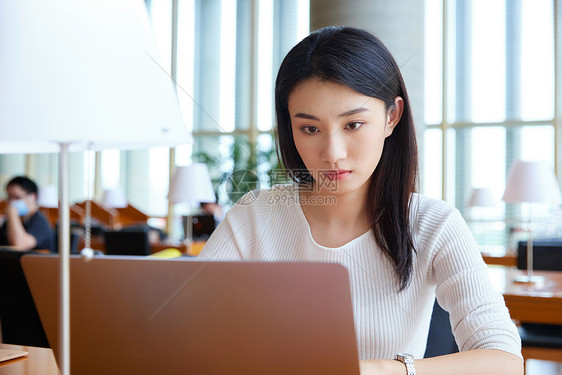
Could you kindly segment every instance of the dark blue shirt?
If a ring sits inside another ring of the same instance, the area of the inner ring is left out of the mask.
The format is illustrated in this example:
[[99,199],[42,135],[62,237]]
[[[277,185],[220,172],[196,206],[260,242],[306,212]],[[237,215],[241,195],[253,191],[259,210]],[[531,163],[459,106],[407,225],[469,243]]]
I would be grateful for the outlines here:
[[[49,223],[45,217],[40,211],[36,211],[32,216],[25,220],[23,220],[23,225],[26,232],[34,237],[37,243],[33,249],[46,249],[50,251],[54,251],[54,241],[53,232]],[[7,235],[7,228],[5,222],[0,228],[0,246],[9,246]]]

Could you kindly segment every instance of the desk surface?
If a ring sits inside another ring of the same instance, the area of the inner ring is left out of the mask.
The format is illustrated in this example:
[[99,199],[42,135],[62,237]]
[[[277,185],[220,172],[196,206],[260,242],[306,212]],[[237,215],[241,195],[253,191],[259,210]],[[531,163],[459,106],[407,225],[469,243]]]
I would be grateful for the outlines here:
[[513,266],[517,266],[517,253],[512,250],[507,250],[503,247],[487,247],[483,249],[482,248],[481,253],[483,258],[486,264],[491,265]]
[[0,362],[0,375],[60,375],[55,358],[51,349],[16,345],[4,344],[0,344],[0,349],[4,349],[23,350],[29,352],[28,356],[15,359],[3,362]]
[[497,290],[503,294],[507,306],[513,319],[525,322],[556,324],[562,324],[562,272],[556,271],[534,271],[535,275],[544,277],[543,282],[532,284],[515,283],[513,279],[517,276],[526,274],[526,271],[511,268],[496,266],[491,266],[488,268],[491,279]]

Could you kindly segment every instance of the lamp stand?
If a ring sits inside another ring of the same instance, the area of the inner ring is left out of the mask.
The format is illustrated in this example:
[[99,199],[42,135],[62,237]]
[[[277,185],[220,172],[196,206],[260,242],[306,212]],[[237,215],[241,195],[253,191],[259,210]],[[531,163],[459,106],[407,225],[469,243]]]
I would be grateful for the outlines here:
[[193,241],[193,218],[190,205],[188,203],[187,207],[186,218],[185,232],[184,230],[185,235],[185,239],[184,239],[186,247],[186,253],[189,254],[191,253],[191,248]]
[[527,241],[527,274],[516,277],[513,281],[517,283],[523,283],[530,284],[543,282],[544,278],[540,276],[535,276],[533,273],[533,238],[532,215],[530,211],[529,228],[529,237]]
[[58,350],[57,357],[59,366],[61,371],[61,375],[70,375],[70,273],[69,266],[70,244],[70,225],[69,202],[69,182],[68,165],[69,143],[60,143],[59,174],[59,198],[60,202],[59,213],[59,267],[59,315]]

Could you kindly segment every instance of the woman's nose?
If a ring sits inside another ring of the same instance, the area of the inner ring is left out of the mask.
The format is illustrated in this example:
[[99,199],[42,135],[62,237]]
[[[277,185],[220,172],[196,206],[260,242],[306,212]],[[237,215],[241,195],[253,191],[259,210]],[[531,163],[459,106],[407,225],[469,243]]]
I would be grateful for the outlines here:
[[336,164],[340,160],[347,158],[347,146],[345,141],[343,132],[340,129],[329,136],[325,139],[325,143],[321,151],[321,156],[323,161],[333,164]]

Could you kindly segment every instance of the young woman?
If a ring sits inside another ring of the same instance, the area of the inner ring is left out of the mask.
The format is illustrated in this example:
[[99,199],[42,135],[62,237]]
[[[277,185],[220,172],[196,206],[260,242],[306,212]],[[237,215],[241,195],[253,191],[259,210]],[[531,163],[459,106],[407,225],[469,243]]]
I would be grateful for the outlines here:
[[[444,202],[423,197],[416,193],[417,177],[417,150],[414,126],[406,90],[399,68],[389,52],[377,38],[364,31],[347,27],[328,27],[312,33],[289,52],[279,69],[275,93],[279,154],[294,183],[249,194],[231,209],[208,242],[200,256],[207,259],[255,259],[267,261],[308,261],[337,262],[346,266],[350,274],[362,374],[523,374],[519,337],[501,296],[494,291],[487,274],[487,270],[469,230],[458,211]],[[445,356],[422,360],[435,296],[449,313],[455,337],[461,352]],[[409,368],[395,358],[402,352],[410,353],[415,359]]]

